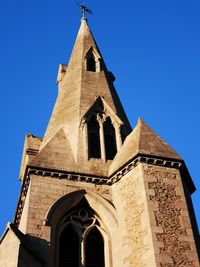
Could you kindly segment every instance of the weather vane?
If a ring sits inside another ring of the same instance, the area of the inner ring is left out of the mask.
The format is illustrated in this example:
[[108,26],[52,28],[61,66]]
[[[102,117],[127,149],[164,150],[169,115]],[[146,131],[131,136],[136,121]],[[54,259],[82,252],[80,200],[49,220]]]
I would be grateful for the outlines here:
[[85,6],[84,2],[84,0],[82,4],[77,3],[77,4],[80,8],[82,11],[82,18],[85,19],[86,19],[86,13],[92,14],[92,11]]

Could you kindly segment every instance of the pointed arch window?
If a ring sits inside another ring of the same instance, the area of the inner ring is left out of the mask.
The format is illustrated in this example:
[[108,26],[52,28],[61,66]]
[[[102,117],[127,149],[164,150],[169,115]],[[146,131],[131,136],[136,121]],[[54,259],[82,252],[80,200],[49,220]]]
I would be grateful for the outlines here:
[[97,72],[96,71],[96,63],[95,58],[92,52],[88,57],[87,60],[87,71]]
[[100,228],[99,223],[95,216],[90,210],[83,208],[79,208],[66,217],[63,222],[65,226],[60,235],[59,240],[59,267],[105,267],[105,252],[104,239],[99,229]]
[[115,130],[113,126],[110,118],[108,117],[104,123],[103,128],[104,126],[104,135],[105,145],[106,159],[108,160],[112,160],[115,156],[117,152],[116,141],[116,139]]
[[90,119],[87,126],[88,132],[88,158],[101,158],[105,160],[113,160],[117,152],[116,137],[116,133],[112,123],[110,117],[105,118],[104,114],[100,116],[99,113],[98,114],[94,114]]
[[88,124],[88,144],[89,158],[101,158],[100,140],[99,128],[99,124],[96,119],[95,116],[92,116]]
[[108,160],[113,160],[116,154],[120,149],[122,145],[122,126],[123,124],[119,117],[115,114],[102,97],[98,96],[95,102],[85,114],[82,118],[81,123],[82,130],[84,130],[85,144],[85,148],[87,152],[88,159],[94,158],[101,159],[105,162]]
[[95,227],[91,229],[87,235],[85,241],[85,267],[103,267],[105,266],[104,247],[104,243],[103,238],[99,230]]
[[100,55],[96,49],[92,47],[90,47],[90,48],[86,54],[85,57],[85,65],[86,63],[85,67],[87,71],[94,72],[99,72],[103,69],[101,56]]
[[77,233],[74,229],[71,224],[68,224],[62,232],[60,237],[59,248],[59,267],[64,267],[69,266],[76,267],[80,267],[80,242],[79,237]]

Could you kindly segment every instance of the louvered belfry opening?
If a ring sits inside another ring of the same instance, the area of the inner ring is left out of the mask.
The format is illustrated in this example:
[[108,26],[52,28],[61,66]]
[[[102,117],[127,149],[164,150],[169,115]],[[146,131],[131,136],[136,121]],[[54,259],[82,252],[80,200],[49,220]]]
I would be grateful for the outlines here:
[[106,159],[108,160],[112,160],[115,156],[117,152],[116,141],[115,130],[110,119],[111,118],[107,118],[105,122],[104,123],[104,137],[105,143]]
[[104,255],[104,243],[103,238],[99,230],[95,227],[93,228],[92,228],[86,238],[85,243],[85,267],[103,267],[105,266]]
[[89,158],[101,158],[100,140],[99,129],[99,124],[96,119],[95,116],[92,116],[88,124],[88,144],[89,154]]
[[80,267],[80,244],[79,237],[76,232],[73,228],[72,225],[68,225],[62,232],[60,237],[59,260],[59,267]]

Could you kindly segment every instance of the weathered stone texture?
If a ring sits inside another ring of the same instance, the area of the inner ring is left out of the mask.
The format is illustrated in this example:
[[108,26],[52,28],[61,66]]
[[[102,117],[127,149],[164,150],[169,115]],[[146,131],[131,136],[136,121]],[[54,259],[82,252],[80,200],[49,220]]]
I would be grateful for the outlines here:
[[187,207],[185,200],[180,174],[178,170],[167,168],[144,165],[144,176],[146,189],[151,190],[152,194],[149,194],[149,200],[148,205],[152,214],[151,219],[151,224],[156,226],[152,227],[156,257],[159,266],[164,267],[186,266],[189,267],[198,267],[199,265],[197,254],[194,244],[194,239],[192,233]]
[[34,158],[37,154],[39,150],[42,140],[42,138],[36,137],[31,134],[27,134],[25,138],[24,147],[22,157],[21,166],[19,176],[20,180],[22,180],[25,174],[26,168],[26,167]]
[[[120,182],[113,185],[113,202],[117,210],[119,217],[119,232],[123,233],[120,237],[119,243],[120,242],[117,261],[120,263],[117,266],[134,266],[141,267],[152,266],[150,267],[156,266],[153,247],[153,242],[151,234],[150,224],[147,206],[147,202],[145,188],[143,178],[141,165],[139,165],[125,176],[123,178]],[[129,252],[126,255],[122,254],[121,251],[122,247]]]
[[138,122],[136,126],[129,136],[128,135],[123,145],[121,150],[117,154],[111,165],[109,169],[109,175],[113,174],[118,169],[123,166],[137,155],[140,154],[145,155],[145,154],[149,156],[166,158],[176,160],[174,159],[179,160],[181,159],[179,155],[163,140],[140,118],[139,118]]
[[30,190],[29,203],[28,214],[26,224],[26,233],[34,236],[41,237],[46,236],[43,232],[44,219],[52,205],[59,199],[64,196],[72,192],[85,189],[84,190],[95,193],[100,196],[104,197],[106,199],[111,200],[111,190],[109,186],[95,185],[90,183],[82,182],[76,182],[65,180],[55,179],[50,177],[46,177],[34,175],[31,175]]

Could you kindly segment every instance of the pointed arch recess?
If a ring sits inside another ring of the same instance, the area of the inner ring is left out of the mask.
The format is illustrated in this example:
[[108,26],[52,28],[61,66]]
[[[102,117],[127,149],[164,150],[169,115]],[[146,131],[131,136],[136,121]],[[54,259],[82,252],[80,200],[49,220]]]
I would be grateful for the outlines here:
[[94,102],[88,110],[84,115],[82,119],[82,124],[87,121],[89,120],[92,115],[93,114],[99,112],[105,112],[106,116],[111,118],[112,122],[117,124],[119,127],[123,125],[124,124],[120,118],[117,115],[109,105],[102,96],[97,96]]
[[45,225],[53,227],[55,227],[61,219],[68,212],[75,207],[84,199],[86,200],[88,204],[95,212],[99,218],[110,232],[115,232],[117,228],[117,216],[116,211],[114,207],[109,201],[98,195],[92,192],[88,192],[87,190],[77,190],[79,191],[72,192],[60,198],[56,201],[54,203],[50,208],[47,213],[45,217]]
[[[112,266],[112,257],[111,240],[111,236],[114,236],[118,228],[117,223],[117,216],[116,211],[113,205],[109,201],[98,195],[92,192],[85,190],[80,190],[78,191],[72,192],[58,199],[51,207],[47,213],[45,219],[45,223],[46,227],[50,226],[51,232],[51,253],[53,261],[51,267],[55,266],[59,266],[59,252],[56,245],[59,242],[60,234],[65,227],[68,223],[65,221],[65,217],[71,214],[71,212],[73,216],[73,211],[76,211],[76,208],[81,205],[85,202],[88,207],[92,210],[99,224],[95,225],[99,231],[99,234],[102,235],[104,242],[105,249],[104,250],[105,263],[105,267]],[[104,257],[101,254],[100,257]],[[88,230],[87,234],[90,232]],[[92,224],[91,227],[92,230]]]

